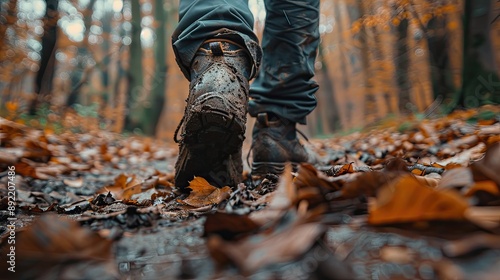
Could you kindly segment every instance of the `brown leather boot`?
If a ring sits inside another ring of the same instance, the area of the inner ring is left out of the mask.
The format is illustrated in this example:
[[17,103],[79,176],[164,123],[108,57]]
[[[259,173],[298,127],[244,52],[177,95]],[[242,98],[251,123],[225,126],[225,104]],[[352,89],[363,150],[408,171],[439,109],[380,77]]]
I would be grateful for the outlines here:
[[317,157],[312,151],[305,148],[299,141],[297,137],[296,123],[275,116],[271,116],[267,113],[259,113],[253,130],[252,149],[253,156],[252,171],[252,175],[262,176],[269,173],[274,174],[281,174],[284,170],[286,163],[290,162],[295,168],[299,163],[306,162],[314,164],[318,161]]
[[[174,140],[179,143],[180,149],[175,168],[175,186],[181,189],[187,187],[194,176],[201,176],[211,183],[219,187],[228,186],[235,186],[241,181],[242,169],[241,149],[244,138],[246,119],[249,86],[248,81],[251,74],[251,63],[246,49],[230,41],[224,40],[211,40],[202,45],[192,63],[190,89],[184,116],[175,134]],[[177,134],[182,125],[181,141],[177,140]]]

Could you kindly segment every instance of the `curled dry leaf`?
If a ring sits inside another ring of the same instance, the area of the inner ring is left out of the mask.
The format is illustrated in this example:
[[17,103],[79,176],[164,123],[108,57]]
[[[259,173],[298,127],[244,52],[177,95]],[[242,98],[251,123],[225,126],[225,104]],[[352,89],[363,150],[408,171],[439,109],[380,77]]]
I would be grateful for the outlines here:
[[204,178],[200,177],[196,177],[190,182],[189,187],[191,191],[189,195],[186,199],[179,201],[185,204],[195,207],[199,207],[217,204],[223,201],[229,197],[231,192],[231,188],[227,186],[219,189],[209,184]]
[[122,199],[131,199],[132,195],[140,193],[142,190],[142,180],[139,179],[134,175],[119,174],[115,179],[113,185],[102,188],[96,193],[106,193],[111,192],[114,197],[119,200]]
[[[299,189],[303,187],[319,187],[327,191],[335,191],[340,189],[340,183],[336,182],[334,178],[328,177],[322,172],[318,171],[314,166],[304,163],[299,166],[297,176],[293,182],[295,186]],[[348,169],[353,169],[352,163],[344,165]]]
[[402,158],[397,157],[387,160],[385,163],[385,170],[388,171],[401,172],[405,173],[409,172],[408,165]]
[[465,217],[470,221],[484,228],[493,229],[498,229],[500,226],[500,207],[471,207],[465,211]]
[[27,163],[23,162],[19,162],[15,164],[15,169],[18,174],[36,179],[48,180],[51,176],[55,176],[60,174],[66,171],[62,166],[61,167],[34,167]]
[[487,181],[481,181],[474,183],[471,187],[466,189],[465,192],[464,196],[469,197],[473,196],[473,195],[479,191],[482,191],[487,192],[495,196],[496,196],[500,197],[500,191],[497,186],[495,182],[489,180]]
[[[80,226],[78,222],[50,214],[44,214],[35,222],[16,237],[15,266],[16,273],[3,273],[4,277],[10,276],[14,279],[73,279],[77,278],[92,279],[114,279],[118,277],[111,249],[112,241],[101,238],[98,234]],[[4,261],[0,264],[2,271],[7,271],[7,262]],[[2,255],[9,253],[4,250],[11,246],[5,246]]]
[[411,175],[405,175],[382,187],[377,194],[376,203],[370,207],[369,212],[368,222],[373,225],[400,223],[435,220],[459,220],[464,219],[464,214],[468,206],[467,202],[459,195],[453,191],[449,190],[437,191],[424,185]]
[[79,177],[81,178],[73,179],[75,180],[65,179],[63,180],[64,184],[65,184],[70,187],[75,188],[79,188],[83,186],[83,178]]
[[459,240],[451,241],[447,242],[442,248],[444,253],[449,257],[458,257],[474,252],[478,250],[487,249],[500,249],[500,236],[496,235],[489,234],[483,233],[478,233]]
[[438,162],[438,164],[445,166],[451,163],[459,164],[462,166],[468,166],[471,160],[476,160],[483,155],[484,149],[485,151],[486,145],[483,143],[479,143],[479,144],[469,149],[463,151],[452,157]]
[[291,165],[287,164],[284,171],[280,177],[279,182],[274,192],[269,194],[265,199],[269,199],[269,203],[265,209],[257,211],[250,213],[249,217],[255,222],[260,225],[265,224],[269,222],[274,222],[283,216],[285,212],[293,206],[293,204],[297,199],[297,191],[296,186],[292,183],[293,177],[291,173],[292,169]]
[[483,159],[471,165],[471,167],[475,181],[490,180],[494,181],[497,185],[498,188],[500,188],[500,141],[488,147]]
[[247,216],[243,215],[230,214],[226,213],[217,212],[208,216],[204,224],[204,236],[209,236],[213,234],[217,234],[226,240],[232,240],[246,234],[256,231],[259,227],[256,223]]
[[287,228],[270,234],[260,234],[249,237],[243,241],[235,242],[226,242],[216,235],[210,237],[207,243],[210,253],[215,260],[221,265],[228,261],[235,264],[243,274],[250,274],[267,265],[290,261],[295,259],[310,249],[313,245],[324,233],[325,229],[321,224],[311,223],[304,224],[294,223]]
[[461,168],[456,168],[445,171],[437,187],[439,189],[460,188],[469,186],[474,183],[472,173],[470,169],[463,167],[459,167]]
[[[313,208],[325,204],[327,201],[325,197],[325,193],[338,190],[340,189],[340,183],[338,182],[338,178],[327,177],[324,173],[317,170],[311,165],[307,164],[301,164],[298,169],[297,176],[293,181],[297,194],[294,204],[298,204],[301,201],[307,201],[310,208]],[[347,165],[352,167],[352,163]]]

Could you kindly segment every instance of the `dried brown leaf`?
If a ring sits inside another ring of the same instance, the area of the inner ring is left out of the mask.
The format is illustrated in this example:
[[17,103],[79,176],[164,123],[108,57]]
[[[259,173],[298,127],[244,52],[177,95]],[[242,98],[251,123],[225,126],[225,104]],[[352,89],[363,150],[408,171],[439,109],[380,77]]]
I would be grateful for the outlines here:
[[290,261],[295,259],[307,251],[318,239],[325,231],[325,229],[322,225],[314,223],[301,224],[296,223],[291,226],[283,230],[269,234],[262,234],[251,236],[243,241],[235,242],[226,242],[216,235],[209,238],[208,243],[209,250],[212,256],[221,264],[225,264],[226,261],[231,261],[238,267],[243,274],[250,274],[267,265]]
[[[79,278],[93,279],[110,277],[114,278],[118,276],[112,252],[112,241],[101,238],[98,234],[80,226],[78,222],[50,214],[43,214],[33,224],[16,236],[15,257],[15,267],[16,273],[11,273],[15,279],[28,279],[51,278],[56,274],[60,278],[66,278],[68,271],[72,270],[80,273]],[[0,265],[2,270],[6,272],[8,263],[4,261]],[[8,250],[9,246],[5,246],[4,250]],[[9,252],[3,251],[4,256]]]
[[257,224],[247,216],[243,215],[230,214],[226,213],[217,212],[208,216],[204,224],[204,236],[209,236],[213,234],[217,234],[226,240],[231,240],[236,238],[240,239],[243,235],[254,232],[259,228],[259,225]]
[[493,229],[497,229],[500,225],[500,207],[471,207],[467,209],[464,215],[470,221],[484,228]]
[[469,168],[461,167],[460,168],[456,168],[448,170],[444,172],[440,182],[439,183],[437,188],[439,189],[460,188],[469,186],[474,183],[471,170]]
[[83,178],[81,177],[73,180],[65,179],[62,181],[68,186],[74,188],[79,188],[83,186]]
[[500,188],[500,141],[488,147],[483,159],[471,165],[472,172],[473,172],[474,181],[490,180],[494,181],[497,185],[498,188]]
[[416,256],[415,252],[411,249],[406,247],[390,246],[385,246],[380,249],[380,258],[386,262],[403,264],[407,263],[411,263],[415,258]]
[[459,220],[464,219],[464,214],[468,206],[467,202],[455,192],[447,190],[437,191],[424,185],[411,175],[405,175],[390,183],[385,186],[378,191],[376,203],[370,206],[369,213],[368,222],[374,225],[435,220]]
[[444,244],[443,248],[443,252],[449,257],[458,257],[483,249],[500,249],[500,236],[496,235],[489,234],[483,233],[477,233],[458,240],[450,241]]
[[227,186],[219,189],[209,184],[204,178],[200,177],[196,177],[190,182],[189,187],[191,191],[188,197],[180,201],[186,204],[195,207],[200,207],[210,205],[217,204],[223,201],[228,198],[231,192],[231,188]]

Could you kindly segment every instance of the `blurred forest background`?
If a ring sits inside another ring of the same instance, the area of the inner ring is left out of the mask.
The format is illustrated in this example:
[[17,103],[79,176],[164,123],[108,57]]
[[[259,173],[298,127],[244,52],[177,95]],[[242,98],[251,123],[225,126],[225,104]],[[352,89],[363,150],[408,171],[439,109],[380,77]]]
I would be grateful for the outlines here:
[[[106,129],[117,132],[128,131],[170,140],[183,113],[188,90],[188,83],[176,65],[170,42],[171,35],[177,23],[178,0],[0,0],[0,116],[58,132],[68,127],[74,130]],[[474,107],[491,103],[500,103],[500,81],[498,77],[500,66],[500,0],[322,0],[321,6],[320,30],[322,39],[315,67],[320,88],[317,94],[318,107],[308,119],[307,132],[311,135],[324,135],[339,131],[349,131],[390,118],[405,116],[422,116],[459,107]],[[255,16],[255,29],[260,34],[266,21],[263,0],[250,0],[249,4]]]

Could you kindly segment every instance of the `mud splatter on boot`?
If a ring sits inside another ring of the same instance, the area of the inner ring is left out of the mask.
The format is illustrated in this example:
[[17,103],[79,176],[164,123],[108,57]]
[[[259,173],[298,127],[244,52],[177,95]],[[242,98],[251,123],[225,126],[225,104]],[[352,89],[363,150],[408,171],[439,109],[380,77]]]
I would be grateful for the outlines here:
[[[251,75],[251,64],[247,51],[233,42],[221,40],[208,41],[201,47],[192,63],[190,89],[184,116],[175,134],[175,139],[179,144],[180,151],[175,170],[175,185],[179,188],[185,188],[195,176],[200,176],[218,187],[229,186],[233,187],[241,181],[242,167],[241,151],[245,130],[249,85],[248,81]],[[177,135],[182,126],[181,140],[177,140]]]

